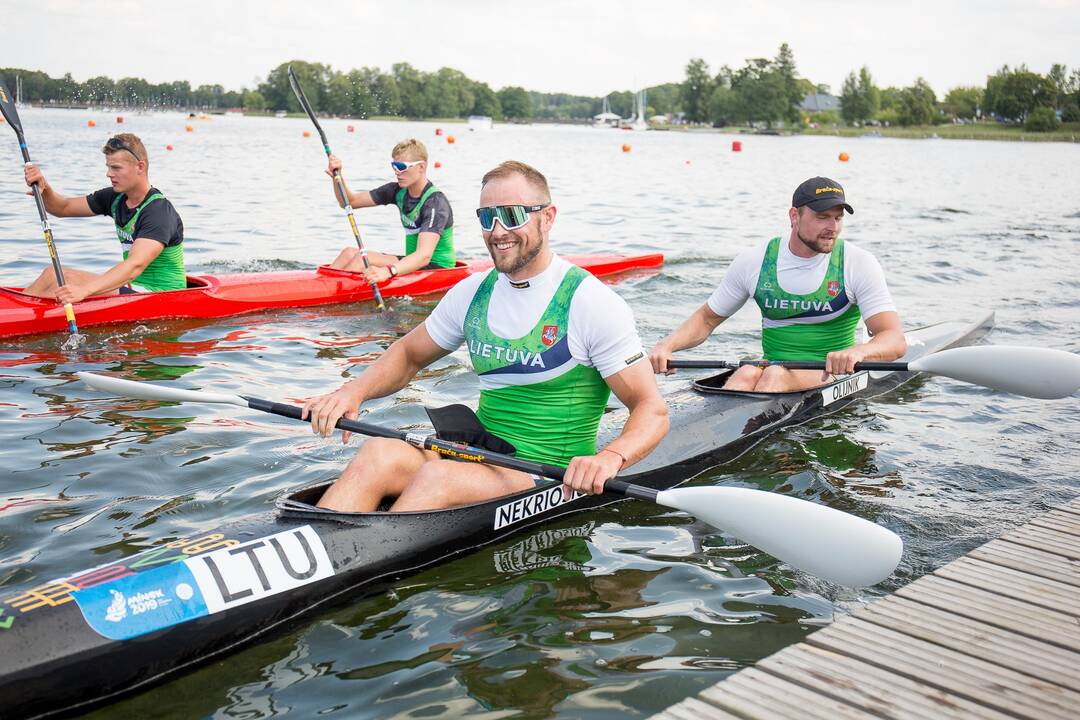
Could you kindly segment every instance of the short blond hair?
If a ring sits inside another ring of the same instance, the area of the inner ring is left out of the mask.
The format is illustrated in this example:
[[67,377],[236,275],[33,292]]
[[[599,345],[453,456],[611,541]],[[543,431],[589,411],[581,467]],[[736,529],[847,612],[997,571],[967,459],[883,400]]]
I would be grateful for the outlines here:
[[[111,137],[110,140],[114,139],[120,141],[131,150],[138,160],[145,162],[147,167],[149,166],[149,158],[145,146],[139,137],[132,133],[120,133]],[[107,157],[119,152],[127,154],[127,150],[120,148],[110,147],[108,142],[103,146],[102,151]]]
[[414,138],[409,138],[398,143],[392,150],[391,157],[394,158],[403,157],[409,160],[415,160],[428,161],[428,153],[423,143]]
[[501,163],[486,173],[482,179],[481,187],[485,186],[491,180],[506,178],[516,174],[525,178],[526,182],[541,194],[540,201],[548,203],[552,202],[548,182],[544,175],[533,167],[521,161],[509,160]]

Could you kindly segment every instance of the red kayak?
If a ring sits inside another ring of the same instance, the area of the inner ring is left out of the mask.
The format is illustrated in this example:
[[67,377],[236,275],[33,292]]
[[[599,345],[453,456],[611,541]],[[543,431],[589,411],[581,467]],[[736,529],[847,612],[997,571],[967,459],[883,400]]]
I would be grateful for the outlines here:
[[[179,290],[92,297],[74,305],[79,327],[172,318],[217,318],[268,309],[362,302],[372,299],[372,289],[359,274],[321,266],[315,270],[219,275],[189,275],[186,289]],[[0,288],[0,337],[62,331],[68,328],[63,307],[52,300],[25,295],[19,288]],[[425,295],[444,291],[471,274],[489,269],[493,265],[489,259],[459,263],[452,268],[416,272],[394,278],[379,286],[384,297]],[[601,277],[625,271],[661,267],[664,255],[658,253],[635,256],[569,256],[565,259]]]

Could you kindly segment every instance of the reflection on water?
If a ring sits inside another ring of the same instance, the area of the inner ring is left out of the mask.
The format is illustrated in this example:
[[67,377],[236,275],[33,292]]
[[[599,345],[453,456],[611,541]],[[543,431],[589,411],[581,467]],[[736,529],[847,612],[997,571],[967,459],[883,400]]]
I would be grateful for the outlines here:
[[[337,711],[351,717],[423,716],[620,718],[654,713],[809,633],[833,615],[916,577],[1078,492],[1074,460],[1080,453],[1080,420],[1075,401],[1030,401],[936,377],[770,438],[734,462],[693,480],[783,492],[868,517],[902,534],[907,548],[897,576],[873,590],[840,589],[793,570],[720,530],[642,502],[625,503],[546,526],[387,584],[384,592],[352,600],[228,657],[95,714],[100,717],[311,716]],[[588,128],[505,126],[440,145],[427,123],[358,123],[355,135],[334,119],[325,123],[354,188],[385,183],[385,154],[402,136],[419,136],[444,167],[433,178],[455,205],[462,254],[482,254],[479,232],[469,220],[481,173],[508,156],[534,163],[549,175],[559,212],[553,240],[563,253],[666,252],[664,271],[625,278],[615,287],[633,308],[647,347],[702,304],[737,251],[784,231],[791,188],[810,175],[831,175],[844,184],[860,213],[847,220],[846,237],[878,255],[907,326],[998,311],[994,342],[1080,349],[1075,320],[1080,287],[1068,263],[1080,238],[1080,147],[1072,145],[886,140],[861,145],[842,168],[834,161],[845,139],[753,137],[733,156],[726,136],[691,133],[642,133],[631,154],[620,153],[621,137]],[[76,352],[61,351],[62,334],[0,340],[0,593],[8,594],[266,509],[284,489],[333,478],[360,442],[317,439],[306,425],[232,406],[182,405],[110,398],[74,383],[73,372],[88,370],[171,385],[296,402],[353,377],[428,314],[438,297],[392,298],[384,315],[365,304],[267,312],[212,321],[184,320],[86,329],[87,345]],[[323,153],[301,120],[215,118],[188,135],[178,114],[128,117],[152,152],[154,180],[184,216],[189,267],[193,273],[298,269],[327,260],[352,239],[322,175]],[[87,130],[85,113],[26,109],[23,123],[42,139],[37,156],[52,184],[69,195],[102,186],[101,130]],[[397,396],[367,403],[365,419],[399,427],[425,426],[423,406],[475,401],[477,382],[460,350],[437,362]],[[35,213],[16,172],[0,173],[0,236],[5,284],[22,284],[46,263]],[[98,271],[115,262],[116,247],[106,220],[58,219],[53,226],[64,262]],[[732,360],[758,354],[757,312],[750,308],[732,318],[698,354]],[[358,213],[368,246],[393,252],[402,246],[397,214],[383,207]],[[219,177],[230,177],[228,203],[206,196]],[[0,134],[0,157],[18,158],[12,134]],[[682,388],[691,373],[660,379],[664,390]],[[1042,188],[1019,197],[1018,186]]]

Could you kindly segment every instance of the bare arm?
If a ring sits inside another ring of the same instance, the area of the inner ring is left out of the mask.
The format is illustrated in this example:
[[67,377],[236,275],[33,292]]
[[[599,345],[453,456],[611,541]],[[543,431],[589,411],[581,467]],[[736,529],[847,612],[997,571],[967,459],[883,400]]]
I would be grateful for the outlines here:
[[891,361],[905,354],[907,347],[898,313],[891,311],[883,311],[864,320],[872,338],[866,342],[845,350],[829,353],[826,358],[826,375],[848,374],[854,371],[854,365],[862,360]]
[[356,208],[372,207],[376,204],[368,191],[353,192],[348,188],[343,175],[341,161],[334,155],[330,155],[326,172],[331,178],[333,191],[340,207],[345,208],[345,200],[337,183],[334,179],[335,173],[341,176],[341,185],[344,189],[351,207]]
[[709,336],[726,318],[715,313],[707,304],[703,304],[685,321],[675,330],[656,344],[650,354],[650,361],[655,373],[671,374],[675,370],[669,370],[667,364],[674,352],[699,345],[706,340]]
[[62,303],[77,303],[90,296],[107,293],[129,283],[137,278],[154,259],[163,251],[165,246],[161,242],[148,238],[136,238],[128,257],[102,274],[85,283],[70,282],[56,291],[56,299]]
[[662,440],[669,428],[667,406],[660,393],[649,365],[639,362],[605,379],[606,383],[629,410],[629,416],[619,436],[594,456],[573,457],[564,477],[564,483],[577,490],[588,493],[603,492],[604,483],[624,468],[632,465],[647,456]]
[[57,217],[89,217],[94,215],[90,208],[85,196],[71,197],[66,197],[53,190],[37,166],[32,164],[25,165],[24,172],[25,179],[28,186],[37,184],[41,193],[44,206],[47,212]]
[[[425,325],[421,323],[404,337],[396,341],[370,366],[359,377],[344,384],[336,391],[310,399],[305,404],[302,411],[302,418],[306,418],[310,412],[313,431],[326,437],[330,435],[341,417],[357,420],[360,405],[367,399],[388,396],[406,386],[421,369],[449,353],[431,339]],[[343,442],[348,442],[349,432],[343,433]]]

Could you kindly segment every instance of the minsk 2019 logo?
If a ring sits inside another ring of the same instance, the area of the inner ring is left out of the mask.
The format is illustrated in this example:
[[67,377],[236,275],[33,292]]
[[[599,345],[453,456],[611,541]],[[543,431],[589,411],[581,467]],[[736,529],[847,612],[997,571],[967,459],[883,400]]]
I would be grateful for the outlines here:
[[555,344],[558,338],[558,325],[546,325],[543,329],[541,340],[545,346],[551,346]]
[[829,281],[827,285],[827,294],[831,297],[835,298],[839,293],[839,281]]

